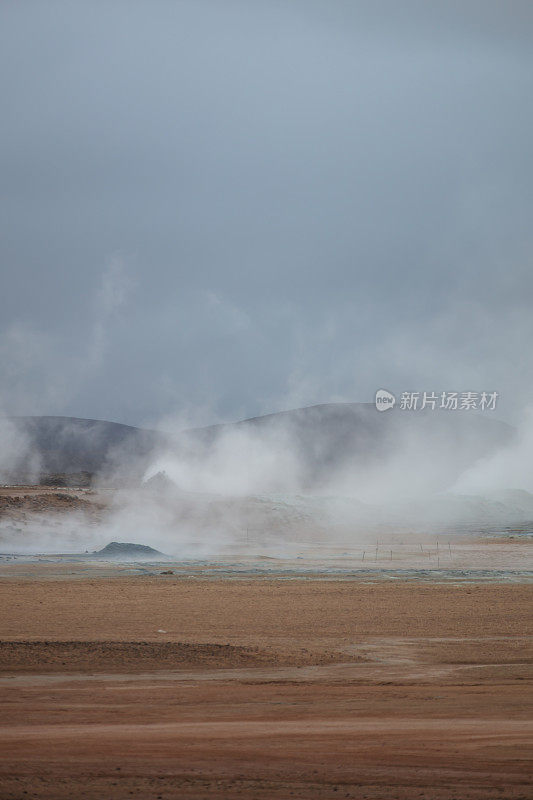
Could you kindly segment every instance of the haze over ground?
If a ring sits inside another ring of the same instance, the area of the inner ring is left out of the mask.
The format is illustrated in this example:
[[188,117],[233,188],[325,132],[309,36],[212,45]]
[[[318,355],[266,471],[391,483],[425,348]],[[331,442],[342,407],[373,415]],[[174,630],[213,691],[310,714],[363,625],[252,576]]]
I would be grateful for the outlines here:
[[61,414],[152,426],[177,419],[176,427],[238,419],[287,408],[339,400],[370,402],[376,390],[499,391],[497,418],[518,423],[532,395],[532,254],[533,8],[530,2],[371,2],[299,0],[289,3],[228,1],[50,3],[3,2],[0,11],[0,89],[4,110],[0,136],[1,193],[0,406],[5,414]]

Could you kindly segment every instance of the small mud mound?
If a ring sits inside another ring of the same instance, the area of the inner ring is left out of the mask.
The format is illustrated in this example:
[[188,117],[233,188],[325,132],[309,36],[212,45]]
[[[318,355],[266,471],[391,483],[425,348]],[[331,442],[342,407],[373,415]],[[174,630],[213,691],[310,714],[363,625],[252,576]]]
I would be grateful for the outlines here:
[[165,471],[160,471],[144,482],[143,481],[142,488],[158,492],[176,491],[178,487],[176,485],[168,476]]
[[92,554],[97,557],[125,559],[150,559],[156,557],[165,557],[163,553],[149,546],[132,543],[111,542],[106,547]]

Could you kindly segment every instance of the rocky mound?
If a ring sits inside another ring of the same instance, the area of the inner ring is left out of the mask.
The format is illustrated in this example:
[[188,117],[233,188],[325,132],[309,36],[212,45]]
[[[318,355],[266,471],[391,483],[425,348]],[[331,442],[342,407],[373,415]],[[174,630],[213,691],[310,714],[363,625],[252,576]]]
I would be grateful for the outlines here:
[[111,542],[105,547],[93,555],[108,558],[123,558],[132,559],[160,557],[165,555],[163,553],[149,546],[132,543]]
[[176,484],[170,479],[165,471],[159,471],[150,478],[144,481],[142,485],[143,489],[146,489],[160,493],[162,492],[175,491],[177,488]]

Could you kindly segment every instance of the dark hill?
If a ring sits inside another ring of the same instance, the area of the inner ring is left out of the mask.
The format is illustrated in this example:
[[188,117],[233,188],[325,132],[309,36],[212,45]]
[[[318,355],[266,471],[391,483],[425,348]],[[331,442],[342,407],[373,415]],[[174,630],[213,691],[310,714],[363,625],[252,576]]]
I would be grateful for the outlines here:
[[[129,464],[134,471],[142,471],[144,465],[155,447],[165,442],[166,438],[155,432],[117,423],[97,420],[66,417],[42,416],[44,417],[11,417],[10,421],[24,436],[29,445],[31,451],[39,456],[41,473],[57,479],[63,474],[78,474],[84,472],[91,474],[106,471],[112,472],[116,464]],[[18,470],[22,472],[24,468],[23,463]]]
[[350,403],[333,403],[313,406],[252,418],[239,422],[212,426],[191,430],[182,435],[182,446],[191,448],[192,452],[207,452],[226,436],[236,433],[249,434],[260,442],[263,438],[279,443],[280,447],[290,447],[304,466],[302,488],[311,488],[329,478],[336,471],[352,466],[357,467],[375,464],[383,461],[392,453],[407,450],[434,454],[435,459],[447,460],[450,464],[451,480],[469,465],[510,442],[515,432],[513,426],[472,411],[448,411],[436,409],[412,412],[396,408],[382,412],[377,411],[374,404]]
[[231,423],[188,430],[175,437],[116,423],[65,417],[11,417],[11,421],[28,437],[34,450],[40,455],[42,471],[46,473],[78,473],[84,470],[91,473],[112,474],[118,464],[125,479],[139,481],[154,452],[163,448],[199,460],[223,439],[235,435],[250,435],[259,448],[264,440],[272,447],[289,448],[302,464],[301,490],[311,489],[327,480],[336,470],[378,464],[393,453],[415,443],[415,450],[450,462],[450,480],[476,460],[493,452],[510,441],[515,431],[512,427],[489,416],[471,411],[404,411],[397,408],[379,413],[372,404],[336,403],[291,410]]

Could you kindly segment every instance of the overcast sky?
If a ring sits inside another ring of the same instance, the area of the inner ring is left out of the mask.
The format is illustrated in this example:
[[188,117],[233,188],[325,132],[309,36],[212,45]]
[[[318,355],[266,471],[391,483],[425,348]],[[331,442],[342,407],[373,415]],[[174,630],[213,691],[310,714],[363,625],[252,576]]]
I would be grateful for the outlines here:
[[189,0],[29,2],[3,0],[0,9],[0,234],[0,405],[6,413],[63,414],[145,424],[176,413],[197,422],[235,419],[280,409],[336,400],[372,401],[375,390],[497,390],[501,395],[499,417],[511,419],[533,396],[533,197],[533,4],[528,0],[437,2],[330,0]]

